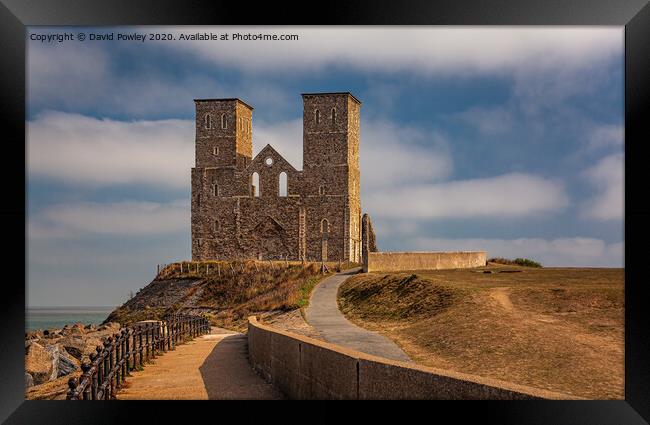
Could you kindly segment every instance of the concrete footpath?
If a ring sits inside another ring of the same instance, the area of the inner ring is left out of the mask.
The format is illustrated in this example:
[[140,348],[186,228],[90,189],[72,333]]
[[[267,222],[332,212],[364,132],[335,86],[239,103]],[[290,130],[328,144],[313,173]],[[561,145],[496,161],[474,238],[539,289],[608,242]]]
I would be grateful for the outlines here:
[[410,358],[391,340],[379,334],[359,327],[347,320],[338,308],[337,297],[338,288],[351,275],[356,273],[361,269],[357,268],[338,273],[323,280],[312,292],[309,305],[306,311],[306,318],[308,323],[319,331],[326,341],[369,354],[384,357],[390,359],[411,362]]
[[253,371],[248,360],[247,335],[213,327],[211,333],[197,338],[157,357],[152,364],[146,365],[142,371],[131,372],[132,376],[126,378],[126,387],[117,392],[117,400],[158,400],[187,399],[191,400],[212,399],[284,399],[283,395],[272,385],[265,381]]

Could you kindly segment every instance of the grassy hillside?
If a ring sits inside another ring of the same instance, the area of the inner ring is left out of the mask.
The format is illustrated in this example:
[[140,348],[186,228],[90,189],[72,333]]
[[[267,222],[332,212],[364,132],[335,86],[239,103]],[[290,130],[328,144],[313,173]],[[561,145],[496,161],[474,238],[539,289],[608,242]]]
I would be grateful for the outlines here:
[[[317,282],[338,268],[338,263],[328,263],[330,273],[322,274],[320,268],[320,263],[280,262],[250,261],[195,262],[175,263],[164,268],[152,282],[138,292],[136,296],[111,313],[106,321],[114,321],[124,324],[141,320],[162,318],[165,314],[174,312],[201,313],[207,314],[214,325],[239,330],[246,329],[246,320],[249,315],[272,312],[287,312],[303,307],[307,304],[311,290]],[[352,264],[343,264],[342,268],[350,267]]]
[[366,328],[378,331],[396,341],[417,363],[510,381],[591,398],[624,398],[624,269],[530,268],[492,264],[476,269],[437,271],[415,271],[411,273],[372,273],[355,276],[343,284],[339,293],[340,308],[349,319]]

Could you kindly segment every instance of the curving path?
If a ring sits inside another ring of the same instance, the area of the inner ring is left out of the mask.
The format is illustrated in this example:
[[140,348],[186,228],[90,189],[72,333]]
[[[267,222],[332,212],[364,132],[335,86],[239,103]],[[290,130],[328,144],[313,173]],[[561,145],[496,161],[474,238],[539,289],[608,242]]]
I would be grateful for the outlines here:
[[357,273],[361,268],[355,268],[336,274],[325,279],[315,287],[312,293],[309,305],[306,310],[306,318],[308,323],[319,331],[323,338],[329,342],[333,343],[366,353],[391,359],[410,362],[410,358],[391,340],[377,333],[361,328],[347,320],[338,308],[337,298],[338,288],[351,275]]
[[177,346],[175,350],[163,354],[156,358],[153,364],[149,364],[141,371],[132,372],[126,381],[126,387],[117,392],[117,400],[158,400],[181,399],[191,400],[210,399],[283,399],[283,395],[272,385],[265,381],[253,371],[248,361],[247,335],[212,327],[210,334],[201,336],[190,342]]

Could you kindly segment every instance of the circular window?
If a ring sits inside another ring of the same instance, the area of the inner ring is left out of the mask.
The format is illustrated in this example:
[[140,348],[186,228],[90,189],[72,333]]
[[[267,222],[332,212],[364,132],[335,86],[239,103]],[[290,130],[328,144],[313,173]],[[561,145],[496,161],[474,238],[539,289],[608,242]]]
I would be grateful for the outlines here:
[[265,160],[265,164],[268,166],[272,166],[274,161],[273,160],[271,157],[267,157]]

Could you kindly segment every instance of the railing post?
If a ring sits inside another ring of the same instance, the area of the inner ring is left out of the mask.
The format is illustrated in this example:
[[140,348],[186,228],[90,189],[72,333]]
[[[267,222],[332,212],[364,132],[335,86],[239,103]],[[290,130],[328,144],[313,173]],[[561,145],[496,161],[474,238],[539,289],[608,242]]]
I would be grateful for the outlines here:
[[144,330],[145,334],[145,354],[146,352],[145,361],[148,362],[149,360],[150,355],[149,350],[149,328],[148,324],[145,324]]
[[[82,373],[81,377],[82,381],[84,378],[88,379],[88,378],[92,379],[89,373],[91,367],[90,363],[84,362],[81,366]],[[84,388],[83,395],[83,399],[86,400],[92,399],[91,392],[92,385],[88,385]]]
[[139,345],[138,349],[139,353],[139,364],[142,368],[144,364],[143,357],[143,344],[142,327],[140,324],[138,327],[138,341]]
[[121,373],[122,380],[121,384],[125,383],[125,379],[128,372],[128,333],[128,329],[122,329],[122,350],[121,348],[122,356],[121,363],[122,371],[122,375]]
[[103,372],[104,376],[102,382],[102,386],[104,386],[104,400],[108,400],[110,396],[110,387],[107,383],[111,373],[111,369],[109,361],[110,361],[110,357],[108,354],[108,348],[110,344],[107,338],[104,343]]
[[104,346],[97,346],[96,348],[97,368],[97,372],[98,390],[102,383],[104,378],[104,359],[102,355],[103,347]]
[[114,338],[114,358],[115,380],[114,378],[115,383],[115,387],[119,387],[121,380],[121,367],[120,362],[121,356],[120,358],[121,350],[121,339],[118,332],[116,333],[117,337]]
[[69,388],[66,397],[66,399],[71,400],[76,399],[75,394],[75,390],[78,384],[78,379],[76,378],[70,378],[68,381],[68,386]]
[[167,326],[168,322],[164,319],[161,323],[162,342],[163,352],[167,352],[169,348],[168,343],[168,330]]
[[158,355],[160,351],[160,339],[159,326],[159,322],[154,322],[153,333],[154,331],[154,351],[155,355]]
[[97,400],[98,379],[98,375],[99,367],[96,361],[97,357],[97,353],[92,353],[88,356],[91,362],[91,366],[93,369],[91,377],[91,384],[90,382],[91,390],[91,400]]
[[135,349],[135,335],[133,327],[130,327],[127,332],[127,350],[128,354],[127,361],[127,371],[129,372],[135,368],[135,354],[134,356]]

